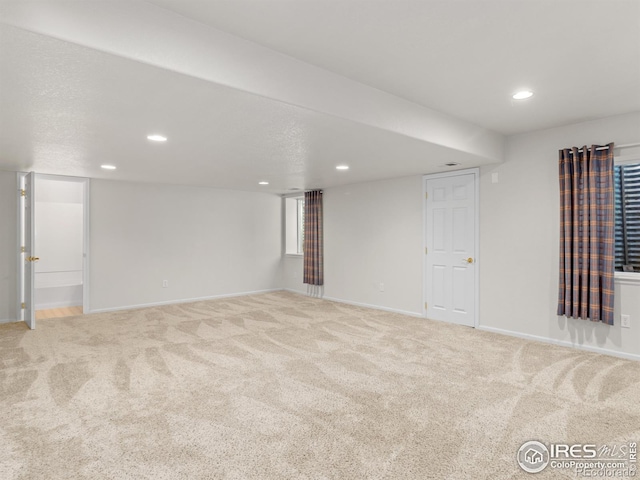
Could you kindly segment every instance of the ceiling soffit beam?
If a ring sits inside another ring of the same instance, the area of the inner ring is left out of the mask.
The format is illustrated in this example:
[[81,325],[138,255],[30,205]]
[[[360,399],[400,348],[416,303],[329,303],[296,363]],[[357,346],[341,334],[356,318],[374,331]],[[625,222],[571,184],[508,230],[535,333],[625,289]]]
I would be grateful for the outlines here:
[[494,163],[504,161],[504,138],[501,134],[408,101],[320,68],[141,1],[114,2],[36,1],[24,0],[20,2],[0,2],[0,22],[27,30],[212,82],[289,104],[368,125],[480,157],[482,163]]

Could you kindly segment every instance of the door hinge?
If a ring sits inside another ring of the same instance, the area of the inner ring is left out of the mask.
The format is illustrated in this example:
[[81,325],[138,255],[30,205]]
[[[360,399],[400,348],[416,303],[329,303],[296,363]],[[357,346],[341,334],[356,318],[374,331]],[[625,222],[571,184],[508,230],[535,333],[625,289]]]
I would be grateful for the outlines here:
[[21,246],[21,253],[25,253],[26,252],[26,248],[25,246]]
[[26,305],[23,301],[23,303],[21,303],[21,307],[22,309],[26,309]]
[[425,254],[428,254],[428,249],[429,248],[425,247]]
[[429,309],[428,308],[428,303],[426,302],[425,301],[424,306],[425,310]]
[[428,194],[429,193],[425,192],[425,199],[428,199]]
[[26,191],[24,189],[20,189],[20,195],[23,197],[27,196],[26,195]]

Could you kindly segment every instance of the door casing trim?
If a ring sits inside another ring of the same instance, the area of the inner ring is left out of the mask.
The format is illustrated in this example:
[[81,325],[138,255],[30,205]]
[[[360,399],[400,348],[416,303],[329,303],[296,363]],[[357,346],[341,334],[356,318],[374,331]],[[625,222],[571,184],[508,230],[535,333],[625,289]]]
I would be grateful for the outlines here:
[[[90,179],[86,177],[79,177],[59,175],[41,174],[34,172],[36,179],[46,179],[83,183],[83,252],[84,256],[83,261],[83,314],[90,313],[90,196]],[[22,238],[22,233],[24,229],[24,221],[22,200],[19,195],[17,205],[17,268],[16,272],[17,314],[16,316],[18,321],[24,321],[24,312],[21,307],[24,296],[23,287],[24,267],[24,263],[21,252]],[[24,179],[28,172],[17,172],[16,176],[18,196],[24,182]]]

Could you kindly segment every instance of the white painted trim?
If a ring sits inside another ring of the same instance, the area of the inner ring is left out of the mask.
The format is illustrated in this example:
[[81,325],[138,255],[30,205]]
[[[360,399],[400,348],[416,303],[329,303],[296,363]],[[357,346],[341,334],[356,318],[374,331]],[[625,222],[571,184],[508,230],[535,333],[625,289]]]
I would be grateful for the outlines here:
[[283,287],[280,290],[289,292],[303,295],[308,296],[307,292],[304,288],[308,285],[301,283],[299,288],[301,288],[299,290],[292,288]]
[[27,174],[23,172],[16,172],[17,186],[16,195],[18,195],[17,208],[17,239],[16,244],[17,250],[16,263],[16,291],[17,295],[16,312],[17,321],[24,321],[24,313],[22,309],[22,303],[24,299],[24,293],[23,289],[24,281],[24,262],[21,251],[22,241],[22,232],[24,231],[23,210],[23,201],[19,191],[23,188],[24,177]]
[[[548,338],[485,326],[479,324],[476,328],[483,331],[520,338],[527,340],[577,349],[623,358],[636,361],[640,361],[640,355],[626,353],[602,348],[576,344],[567,341],[555,340]],[[357,306],[392,312],[419,318],[424,318],[423,314],[367,304],[358,302],[353,302],[330,297],[324,297],[324,300],[328,300]],[[293,293],[303,295],[305,294],[291,289],[284,288],[283,290]],[[431,321],[437,321],[439,320],[428,319]]]
[[[375,310],[379,310],[394,313],[420,318],[424,318],[424,315],[418,312],[412,312],[381,306],[364,303],[345,300],[332,297],[326,297],[326,296],[321,299],[360,307],[370,308]],[[300,292],[288,289],[284,289],[290,292],[300,294]]]
[[304,255],[303,254],[299,254],[287,253],[286,252],[285,257],[296,258],[303,259]]
[[13,323],[17,323],[21,322],[21,320],[5,319],[0,319],[0,324]]
[[82,183],[89,179],[85,177],[70,176],[53,174],[49,174],[39,173],[35,172],[38,178],[48,180],[72,182]]
[[[461,175],[470,174],[474,174],[475,192],[474,206],[475,216],[475,269],[474,328],[479,328],[480,324],[480,320],[479,316],[480,310],[480,257],[481,259],[480,250],[480,169],[476,167],[474,168],[431,174],[423,175],[422,212],[423,251],[427,244],[425,218],[426,220],[426,203],[427,181],[432,179],[443,178]],[[425,305],[426,301],[427,269],[427,259],[425,254],[423,253],[423,279],[422,298],[423,312],[422,317],[427,319]]]
[[427,281],[427,261],[425,251],[427,247],[426,222],[427,206],[426,207],[427,179],[423,174],[422,183],[422,194],[421,198],[422,206],[422,245],[421,254],[423,259],[422,286],[422,301],[421,305],[422,311],[422,317],[427,318],[427,310],[425,307],[427,299],[426,293]]
[[184,299],[178,299],[159,302],[155,302],[144,304],[140,304],[116,307],[96,309],[86,313],[102,313],[116,311],[129,310],[168,305],[190,303],[202,301],[244,296],[258,294],[273,292],[283,290],[280,288],[275,288],[273,289],[269,289],[261,290],[218,295]]
[[640,273],[632,272],[615,272],[614,276],[614,280],[615,284],[626,285],[640,286]]
[[[615,272],[614,276],[616,284],[633,285],[640,285],[640,272]],[[614,161],[615,165],[619,165],[636,163],[640,162],[640,152],[639,152],[624,156],[615,156]],[[638,145],[631,145],[632,147],[636,147]],[[614,146],[614,150],[619,147]]]
[[[83,252],[84,256],[83,265],[83,313],[90,313],[90,257],[89,253],[90,247],[90,178],[35,173],[35,179],[42,179],[83,183]],[[20,248],[22,244],[22,233],[24,229],[24,220],[22,214],[22,200],[19,195],[17,210],[18,227],[17,232],[17,248],[18,252],[17,269],[17,292],[18,296],[17,309],[17,316],[19,320],[23,320],[23,312],[21,306],[24,296],[23,288],[24,278],[23,263]],[[17,172],[17,187],[18,193],[23,187],[24,177],[26,176],[26,172]],[[52,307],[39,306],[38,308],[55,308],[58,306],[69,306],[67,305],[57,305]]]
[[85,177],[83,187],[83,211],[84,215],[83,222],[83,248],[84,252],[83,263],[83,313],[85,314],[90,312],[90,263],[90,230],[90,179]]
[[560,340],[555,340],[550,338],[527,334],[493,327],[483,326],[481,325],[477,327],[480,330],[498,334],[510,336],[543,343],[556,345],[581,350],[618,357],[630,360],[640,361],[640,355],[621,352],[598,347],[576,344],[568,341]]
[[461,170],[457,170],[445,172],[428,174],[423,175],[423,181],[430,179],[444,178],[462,175],[468,174],[472,173],[479,176],[480,169],[477,167],[470,168]]
[[[634,153],[634,154],[615,156],[614,159],[614,164],[616,165],[620,165],[631,164],[640,162],[640,153]],[[615,151],[615,146],[614,149]]]

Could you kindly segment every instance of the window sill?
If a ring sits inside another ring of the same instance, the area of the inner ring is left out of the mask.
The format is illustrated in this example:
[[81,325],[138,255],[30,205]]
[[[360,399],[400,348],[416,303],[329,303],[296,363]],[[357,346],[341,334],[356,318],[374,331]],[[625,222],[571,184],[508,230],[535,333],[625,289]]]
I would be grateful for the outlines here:
[[635,285],[640,286],[640,272],[615,272],[614,277],[614,282],[618,284],[631,285]]
[[286,252],[285,257],[298,258],[303,258],[303,254],[299,254],[287,253]]

